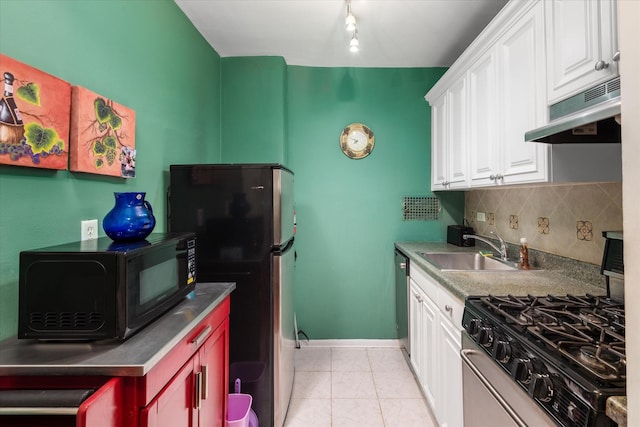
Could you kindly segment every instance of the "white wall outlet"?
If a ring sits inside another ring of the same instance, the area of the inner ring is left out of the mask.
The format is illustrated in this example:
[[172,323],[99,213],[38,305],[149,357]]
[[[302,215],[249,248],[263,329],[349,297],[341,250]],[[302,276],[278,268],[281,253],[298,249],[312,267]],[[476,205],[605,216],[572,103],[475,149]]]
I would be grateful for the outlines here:
[[81,241],[87,240],[98,239],[98,219],[93,219],[91,220],[85,220],[81,221]]
[[486,217],[484,212],[477,212],[476,215],[476,220],[480,222],[484,222],[486,221]]

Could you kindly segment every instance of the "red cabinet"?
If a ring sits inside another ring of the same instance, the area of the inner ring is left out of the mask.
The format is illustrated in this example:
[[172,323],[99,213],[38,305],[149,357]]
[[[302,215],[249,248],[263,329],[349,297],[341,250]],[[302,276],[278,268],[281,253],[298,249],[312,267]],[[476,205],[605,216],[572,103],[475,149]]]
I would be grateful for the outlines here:
[[140,414],[140,427],[172,427],[179,426],[183,427],[200,426],[223,427],[225,423],[227,396],[228,372],[228,347],[229,343],[228,326],[228,319],[225,319],[214,331],[209,324],[191,341],[194,345],[201,343],[193,356],[149,404],[142,408]]
[[[68,408],[64,414],[57,408],[38,413],[29,411],[34,408],[14,409],[0,408],[0,425],[24,426],[127,427],[189,427],[193,426],[224,427],[226,418],[229,370],[229,311],[230,303],[228,295],[198,322],[185,333],[180,334],[181,338],[166,336],[167,343],[177,342],[156,355],[151,355],[150,369],[143,375],[126,375],[118,376],[92,375],[91,370],[82,374],[73,371],[68,375],[0,375],[0,392],[9,393],[14,390],[25,390],[90,389],[95,391],[76,408]],[[189,313],[196,319],[199,313]]]

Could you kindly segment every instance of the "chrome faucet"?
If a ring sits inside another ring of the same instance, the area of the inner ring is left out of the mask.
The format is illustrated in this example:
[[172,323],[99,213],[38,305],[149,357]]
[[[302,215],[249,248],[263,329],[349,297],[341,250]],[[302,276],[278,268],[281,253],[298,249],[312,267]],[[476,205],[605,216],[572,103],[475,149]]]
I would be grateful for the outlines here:
[[496,236],[500,242],[500,246],[499,248],[492,242],[482,237],[476,235],[466,234],[462,235],[463,239],[473,238],[474,239],[479,240],[487,244],[495,250],[497,251],[501,259],[506,261],[508,260],[507,253],[507,247],[505,241],[496,233],[490,230],[490,233]]

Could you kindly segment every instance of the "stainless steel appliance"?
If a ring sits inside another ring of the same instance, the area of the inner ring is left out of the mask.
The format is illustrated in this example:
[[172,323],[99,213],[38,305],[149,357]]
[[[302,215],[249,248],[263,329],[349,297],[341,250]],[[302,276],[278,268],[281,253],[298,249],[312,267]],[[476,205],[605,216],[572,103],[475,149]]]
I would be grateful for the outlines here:
[[161,315],[181,300],[194,289],[196,281],[196,242],[194,233],[158,234],[150,234],[145,240],[122,243],[115,242],[106,237],[20,252],[18,338],[32,338],[52,340],[78,340],[125,339]]
[[621,139],[620,117],[621,109],[621,102],[620,77],[611,80],[598,85],[550,106],[549,111],[550,122],[545,126],[529,131],[525,133],[525,141],[531,141],[555,144],[574,143],[619,143]]
[[295,349],[294,317],[293,308],[294,227],[293,173],[279,164],[236,164],[232,165],[171,165],[170,170],[170,185],[168,197],[168,226],[171,231],[192,231],[197,233],[198,257],[197,261],[199,280],[210,282],[236,282],[236,289],[231,295],[230,324],[230,392],[237,377],[241,380],[242,392],[253,395],[253,409],[257,415],[260,426],[282,427],[290,399],[294,375],[293,353]]
[[490,425],[513,426],[544,426],[549,425],[595,427],[614,427],[615,423],[605,415],[607,397],[626,395],[625,311],[623,295],[616,288],[623,287],[623,270],[622,232],[603,232],[607,240],[602,263],[602,272],[607,279],[607,296],[577,295],[535,297],[531,296],[471,296],[466,299],[463,320],[462,345],[465,427],[485,426],[481,413],[492,413]]
[[402,347],[410,354],[409,333],[408,308],[409,304],[409,270],[410,266],[409,259],[406,255],[396,249],[395,252],[395,270],[396,292],[396,324],[397,336]]

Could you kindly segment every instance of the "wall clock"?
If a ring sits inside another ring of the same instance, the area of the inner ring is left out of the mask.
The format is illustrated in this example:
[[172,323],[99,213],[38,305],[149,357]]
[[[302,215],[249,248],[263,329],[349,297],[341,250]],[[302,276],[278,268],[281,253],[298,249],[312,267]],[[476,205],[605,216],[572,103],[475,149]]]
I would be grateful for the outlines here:
[[353,159],[360,159],[369,155],[373,150],[375,139],[373,131],[365,125],[358,123],[353,123],[345,127],[340,136],[340,147],[345,155]]

